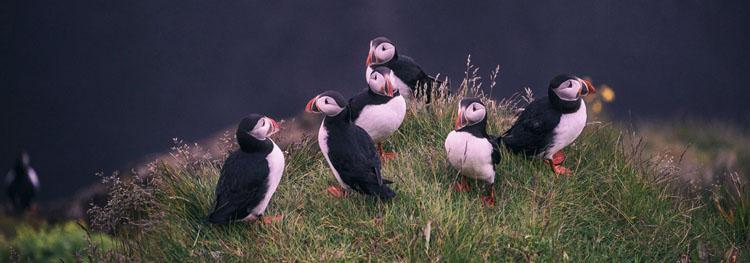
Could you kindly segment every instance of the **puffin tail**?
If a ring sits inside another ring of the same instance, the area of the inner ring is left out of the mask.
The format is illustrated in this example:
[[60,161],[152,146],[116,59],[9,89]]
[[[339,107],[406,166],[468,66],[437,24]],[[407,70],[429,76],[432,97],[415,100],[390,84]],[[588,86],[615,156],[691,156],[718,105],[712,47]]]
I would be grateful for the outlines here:
[[396,193],[384,183],[384,184],[378,186],[374,186],[372,193],[374,195],[383,201],[387,201],[395,197]]
[[220,213],[213,212],[208,216],[207,221],[208,223],[213,224],[225,224],[229,223],[228,217],[226,216],[221,215]]
[[234,215],[234,210],[227,205],[219,206],[217,205],[210,213],[206,221],[211,224],[227,224],[231,222]]

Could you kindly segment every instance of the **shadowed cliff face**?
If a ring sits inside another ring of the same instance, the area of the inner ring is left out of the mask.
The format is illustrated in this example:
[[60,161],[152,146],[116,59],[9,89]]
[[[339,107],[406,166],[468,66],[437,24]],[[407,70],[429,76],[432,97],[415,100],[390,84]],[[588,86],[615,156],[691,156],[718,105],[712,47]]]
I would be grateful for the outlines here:
[[21,149],[27,149],[42,180],[43,198],[68,196],[75,188],[97,180],[94,171],[120,169],[143,156],[169,148],[172,136],[195,141],[226,127],[251,111],[278,117],[300,113],[308,98],[323,90],[338,89],[348,96],[364,87],[363,66],[369,39],[384,34],[396,42],[400,52],[416,58],[429,73],[441,73],[457,80],[463,75],[465,59],[468,53],[486,76],[497,63],[502,67],[494,97],[508,96],[528,85],[541,95],[550,77],[562,72],[591,76],[595,83],[605,83],[617,90],[617,100],[607,108],[617,117],[667,118],[691,116],[749,122],[750,110],[743,105],[750,97],[744,90],[744,73],[750,69],[750,58],[746,49],[750,36],[748,8],[742,4],[696,1],[622,3],[618,1],[565,4],[552,1],[544,3],[446,3],[392,1],[300,3],[282,2],[128,1],[88,1],[78,0],[61,2],[17,1],[6,3],[0,16],[3,32],[1,75],[2,92],[0,168],[7,169]]

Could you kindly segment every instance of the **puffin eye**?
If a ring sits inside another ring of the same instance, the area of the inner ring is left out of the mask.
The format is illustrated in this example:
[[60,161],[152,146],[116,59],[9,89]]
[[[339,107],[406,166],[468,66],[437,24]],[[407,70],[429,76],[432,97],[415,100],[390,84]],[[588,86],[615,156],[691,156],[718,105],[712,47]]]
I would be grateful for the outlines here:
[[385,51],[386,50],[386,46],[384,44],[382,47],[382,51]]

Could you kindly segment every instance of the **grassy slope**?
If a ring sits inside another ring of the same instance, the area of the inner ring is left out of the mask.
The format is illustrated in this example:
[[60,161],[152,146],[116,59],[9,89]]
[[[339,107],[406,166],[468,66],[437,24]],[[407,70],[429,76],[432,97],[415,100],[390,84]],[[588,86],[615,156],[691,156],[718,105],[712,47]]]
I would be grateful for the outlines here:
[[[149,231],[142,234],[128,233],[127,252],[132,256],[150,259],[172,259],[199,258],[203,261],[253,259],[293,261],[344,260],[494,260],[526,260],[545,261],[567,259],[578,261],[597,261],[617,259],[673,261],[683,253],[697,258],[696,244],[707,244],[710,255],[718,260],[726,250],[738,241],[717,218],[708,216],[698,202],[682,200],[667,193],[662,179],[647,174],[646,169],[627,154],[619,130],[604,124],[590,124],[574,146],[569,147],[567,164],[576,171],[571,177],[553,175],[540,161],[532,161],[506,154],[497,169],[500,176],[496,181],[497,203],[496,208],[482,208],[477,187],[471,193],[454,193],[449,186],[457,179],[457,172],[445,162],[443,140],[451,128],[457,97],[447,102],[434,104],[431,108],[411,107],[402,128],[389,141],[387,147],[399,151],[399,158],[384,164],[384,177],[394,180],[398,197],[387,204],[357,195],[344,199],[335,199],[326,194],[325,188],[335,182],[315,142],[307,140],[288,149],[285,175],[266,214],[284,214],[284,221],[270,225],[240,223],[228,226],[208,226],[203,221],[212,204],[213,191],[220,170],[216,162],[199,161],[179,166],[156,166],[154,205],[146,211],[152,217]],[[491,131],[496,134],[507,128],[511,120],[510,106],[497,106],[490,100]]]

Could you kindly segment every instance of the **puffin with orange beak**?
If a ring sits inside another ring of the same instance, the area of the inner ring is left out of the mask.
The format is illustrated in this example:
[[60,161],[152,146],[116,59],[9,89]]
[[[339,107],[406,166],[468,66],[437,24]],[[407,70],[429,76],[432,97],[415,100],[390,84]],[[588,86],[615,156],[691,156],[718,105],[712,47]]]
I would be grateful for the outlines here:
[[500,160],[500,153],[496,138],[487,133],[487,114],[485,104],[478,98],[465,98],[460,101],[457,116],[455,120],[455,129],[449,133],[445,141],[445,147],[447,154],[447,159],[452,166],[459,171],[460,176],[460,181],[454,185],[454,190],[460,192],[470,190],[470,186],[466,180],[467,177],[485,182],[485,193],[481,199],[484,206],[494,206],[494,181],[496,177],[495,166]]
[[381,143],[398,129],[403,121],[406,111],[406,102],[404,98],[394,86],[394,82],[398,80],[391,70],[384,66],[376,66],[371,72],[370,76],[367,81],[369,88],[361,92],[349,100],[349,106],[352,119],[356,125],[364,129],[376,144],[379,153],[382,159],[386,160],[395,158],[396,153],[390,152],[384,152]]
[[281,215],[263,217],[265,211],[270,202],[271,198],[278,186],[283,173],[285,162],[284,155],[278,146],[268,137],[280,131],[279,124],[273,119],[257,114],[251,114],[240,122],[236,134],[239,149],[228,156],[224,163],[215,192],[216,198],[213,209],[208,218],[209,222],[215,224],[225,224],[238,221],[254,221],[260,219],[265,223],[281,220]]
[[318,134],[318,144],[334,176],[339,183],[339,187],[331,186],[326,190],[333,196],[339,198],[347,196],[349,192],[354,191],[369,196],[373,196],[385,201],[395,197],[396,193],[387,186],[393,182],[383,178],[381,172],[381,162],[372,139],[365,130],[355,124],[351,116],[351,110],[348,103],[340,93],[333,91],[326,91],[307,102],[306,111],[310,113],[317,113],[325,115]]
[[367,58],[365,62],[366,70],[366,79],[370,79],[372,71],[376,65],[382,65],[390,68],[399,79],[394,83],[402,96],[408,99],[425,97],[428,104],[431,100],[432,88],[441,86],[442,82],[426,74],[416,62],[410,57],[398,53],[393,42],[385,37],[378,37],[370,41],[370,45]]
[[509,130],[499,139],[511,152],[524,155],[541,157],[551,168],[554,173],[570,175],[572,171],[562,165],[565,159],[565,155],[562,150],[576,140],[586,126],[587,118],[586,106],[582,97],[596,92],[595,87],[588,81],[572,75],[559,75],[551,80],[548,90],[548,96],[535,100],[526,107]]

